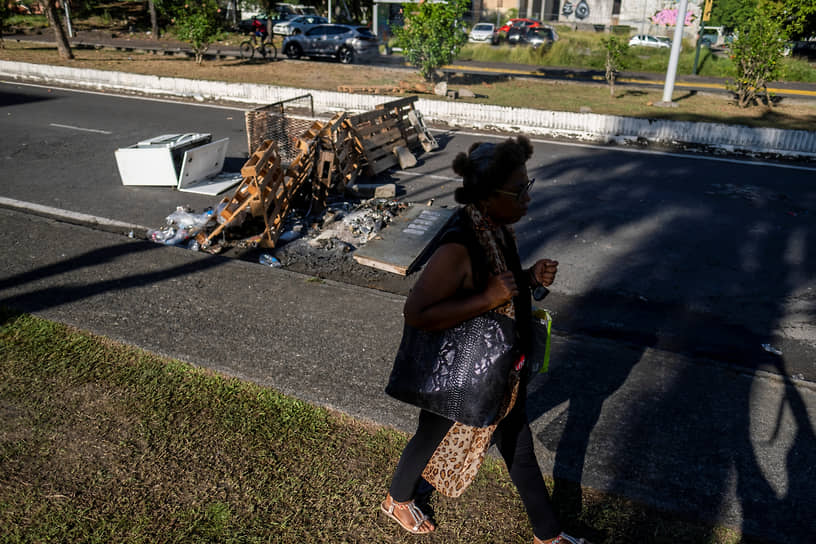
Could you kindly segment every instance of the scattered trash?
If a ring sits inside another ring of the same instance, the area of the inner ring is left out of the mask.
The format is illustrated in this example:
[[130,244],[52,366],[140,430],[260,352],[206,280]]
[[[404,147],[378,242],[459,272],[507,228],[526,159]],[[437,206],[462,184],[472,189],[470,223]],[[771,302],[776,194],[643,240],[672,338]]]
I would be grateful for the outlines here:
[[292,241],[300,237],[301,233],[297,230],[288,230],[281,234],[278,240],[282,242],[287,243]]
[[[179,245],[188,240],[207,226],[214,219],[214,213],[211,208],[200,214],[195,214],[183,207],[179,206],[176,210],[166,217],[167,226],[160,229],[148,231],[148,238],[154,242],[169,245]],[[192,243],[186,246],[191,249],[194,247]],[[196,243],[195,250],[201,249]]]
[[330,239],[336,240],[355,247],[360,247],[376,236],[396,217],[404,210],[409,207],[409,204],[375,198],[363,202],[354,208],[347,202],[330,206],[324,213],[322,227],[309,242],[313,246],[325,247],[325,240]]
[[805,378],[803,374],[802,373],[798,373],[791,376],[792,379],[797,380],[803,381]]
[[260,264],[274,268],[278,268],[282,266],[282,263],[278,259],[271,255],[266,253],[262,253],[259,258],[259,262]]
[[134,231],[132,229],[128,234],[128,238],[132,238],[131,239],[135,237],[134,235]]
[[767,352],[771,353],[775,355],[781,356],[783,353],[782,351],[774,347],[769,344],[762,344],[762,348]]

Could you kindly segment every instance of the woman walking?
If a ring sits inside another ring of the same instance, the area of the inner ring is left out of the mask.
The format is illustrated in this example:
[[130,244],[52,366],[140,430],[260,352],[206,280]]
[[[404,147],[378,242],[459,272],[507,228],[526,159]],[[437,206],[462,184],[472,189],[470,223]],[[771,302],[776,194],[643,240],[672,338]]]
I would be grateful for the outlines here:
[[508,468],[512,480],[520,495],[533,528],[535,543],[582,543],[586,542],[563,533],[552,509],[548,493],[533,450],[533,441],[526,414],[526,386],[532,375],[528,358],[532,339],[530,288],[552,285],[557,271],[558,262],[543,258],[526,270],[522,269],[512,226],[526,214],[533,180],[528,177],[526,163],[533,153],[528,137],[520,136],[497,144],[477,142],[467,153],[459,153],[453,163],[453,170],[463,178],[463,185],[455,191],[456,201],[463,205],[441,238],[438,246],[407,299],[404,309],[405,327],[423,331],[443,331],[491,311],[513,320],[515,327],[515,357],[501,405],[499,420],[485,427],[464,424],[425,409],[421,410],[416,433],[403,451],[381,510],[410,533],[423,534],[432,532],[436,527],[414,502],[423,477],[446,495],[458,496],[475,476],[492,436]]

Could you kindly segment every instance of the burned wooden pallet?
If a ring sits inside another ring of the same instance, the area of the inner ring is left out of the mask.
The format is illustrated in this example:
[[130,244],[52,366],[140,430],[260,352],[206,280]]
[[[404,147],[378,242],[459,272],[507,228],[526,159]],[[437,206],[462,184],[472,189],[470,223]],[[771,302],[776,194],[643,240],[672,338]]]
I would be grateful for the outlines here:
[[398,121],[398,126],[409,149],[416,149],[420,144],[419,138],[414,124],[410,121],[409,114],[416,110],[414,105],[419,97],[412,96],[376,105],[377,110],[384,110],[390,112]]
[[408,146],[402,135],[399,120],[388,110],[378,109],[353,116],[349,118],[359,145],[363,149],[363,153],[366,163],[365,167],[368,175],[374,176],[396,165],[398,161],[392,150],[398,146]]
[[396,93],[402,90],[400,86],[386,85],[340,85],[336,88],[338,92],[370,94]]
[[218,207],[217,225],[212,231],[199,233],[196,238],[201,247],[205,249],[211,246],[218,235],[228,227],[236,226],[242,222],[247,215],[266,218],[266,212],[271,196],[283,178],[283,172],[276,144],[271,140],[266,140],[252,155],[245,164],[241,171],[243,179],[231,197],[223,199]]
[[353,183],[356,179],[361,169],[361,164],[364,157],[364,150],[358,139],[355,137],[353,127],[348,119],[344,119],[337,127],[334,138],[335,161],[337,178],[333,185],[338,191],[342,191],[347,186]]

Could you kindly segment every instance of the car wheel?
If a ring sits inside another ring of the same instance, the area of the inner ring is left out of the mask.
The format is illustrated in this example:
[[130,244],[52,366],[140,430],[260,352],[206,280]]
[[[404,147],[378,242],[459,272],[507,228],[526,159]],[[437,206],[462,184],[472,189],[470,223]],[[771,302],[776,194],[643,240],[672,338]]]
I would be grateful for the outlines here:
[[341,63],[345,64],[349,64],[353,63],[354,59],[354,54],[353,50],[347,47],[344,47],[340,49],[338,56]]
[[302,49],[299,44],[293,43],[289,43],[291,44],[287,44],[285,52],[286,56],[291,59],[299,59],[302,55]]

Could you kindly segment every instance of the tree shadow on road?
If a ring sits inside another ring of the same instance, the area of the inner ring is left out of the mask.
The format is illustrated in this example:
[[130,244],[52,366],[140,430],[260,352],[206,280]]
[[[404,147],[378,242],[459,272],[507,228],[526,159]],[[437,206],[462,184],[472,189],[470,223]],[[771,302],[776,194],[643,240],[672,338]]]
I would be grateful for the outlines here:
[[[816,480],[816,432],[804,396],[808,390],[796,387],[789,375],[812,370],[812,348],[780,337],[775,330],[814,322],[813,295],[806,285],[816,274],[814,224],[804,215],[787,214],[789,202],[812,206],[814,194],[807,191],[806,172],[756,173],[758,166],[706,163],[689,158],[644,158],[634,154],[596,152],[590,157],[552,160],[533,170],[538,179],[531,210],[542,220],[520,224],[517,229],[522,255],[557,258],[578,248],[576,262],[589,246],[600,264],[585,277],[595,278],[567,298],[555,320],[556,329],[568,338],[554,346],[551,375],[530,385],[529,417],[545,422],[537,432],[540,443],[553,454],[556,508],[574,515],[582,510],[579,481],[708,522],[734,526],[744,533],[772,541],[816,541],[816,500],[807,483]],[[752,187],[748,193],[728,194],[712,188],[711,180],[733,181],[735,187]],[[769,354],[760,345],[783,342],[796,357]],[[558,280],[565,281],[571,272],[562,259]],[[646,536],[648,542],[669,542],[660,535]],[[767,198],[774,192],[788,193],[789,199]],[[598,341],[601,329],[614,341]]]
[[[0,280],[0,293],[14,290],[16,294],[8,294],[0,300],[0,305],[16,310],[33,313],[91,298],[105,293],[135,289],[214,268],[229,262],[226,258],[214,256],[160,269],[132,274],[100,273],[98,281],[73,283],[70,275],[89,269],[109,266],[116,261],[135,257],[149,262],[150,252],[163,249],[162,245],[146,241],[136,241],[103,247],[23,273],[13,275]],[[57,283],[47,285],[60,276],[66,278]]]

